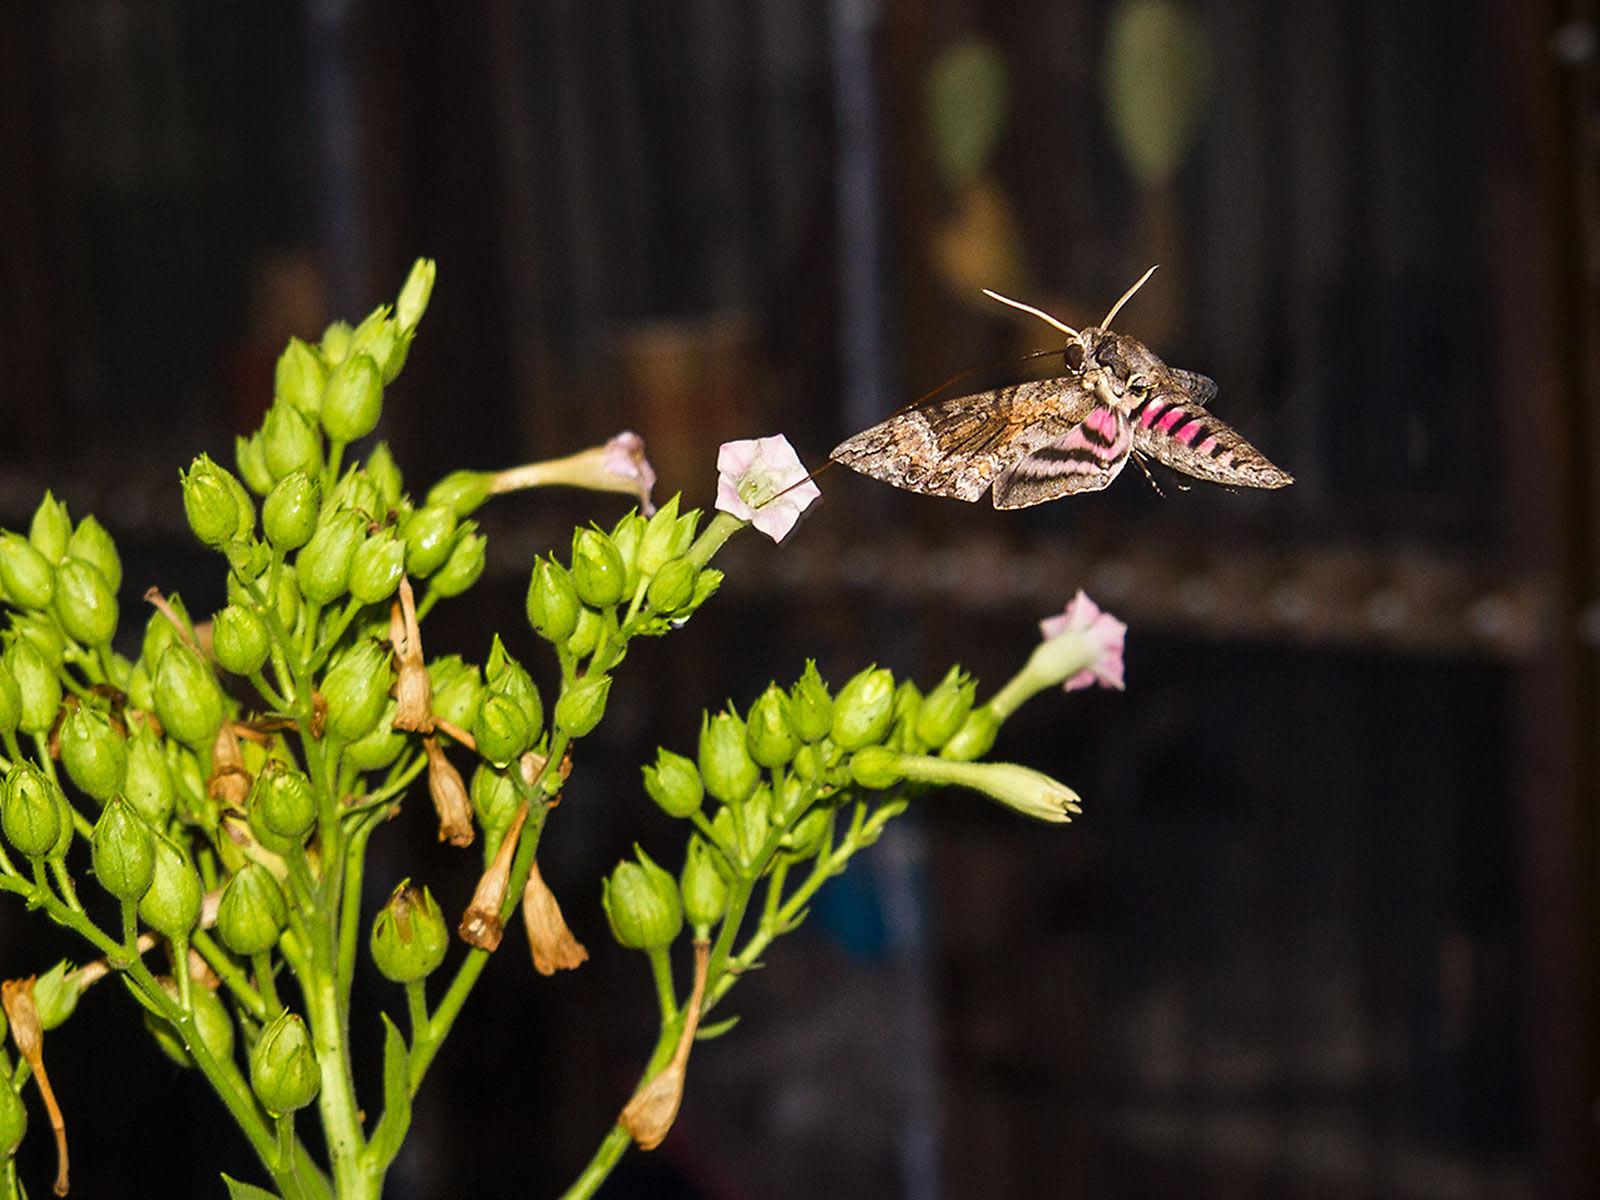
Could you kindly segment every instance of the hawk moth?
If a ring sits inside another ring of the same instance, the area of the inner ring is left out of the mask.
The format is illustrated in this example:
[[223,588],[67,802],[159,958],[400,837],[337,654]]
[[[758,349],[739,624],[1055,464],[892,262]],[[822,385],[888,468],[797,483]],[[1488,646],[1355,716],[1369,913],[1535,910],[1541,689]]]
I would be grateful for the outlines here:
[[1109,330],[1112,318],[1153,272],[1153,267],[1114,306],[1100,325],[1077,331],[1045,313],[992,292],[985,294],[1044,319],[1070,338],[1061,354],[1067,374],[964,396],[935,398],[914,404],[835,447],[828,458],[898,488],[974,502],[992,487],[995,508],[1016,509],[1108,486],[1131,458],[1145,456],[1192,477],[1232,486],[1278,489],[1294,480],[1206,407],[1218,389],[1206,376],[1171,367],[1135,338]]

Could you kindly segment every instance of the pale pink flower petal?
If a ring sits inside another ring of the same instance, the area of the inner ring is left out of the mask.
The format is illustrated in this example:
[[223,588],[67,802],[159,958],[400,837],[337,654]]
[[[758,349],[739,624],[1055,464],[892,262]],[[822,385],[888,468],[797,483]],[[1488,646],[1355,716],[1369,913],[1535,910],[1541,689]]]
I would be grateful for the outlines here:
[[1041,634],[1047,642],[1066,636],[1076,636],[1085,641],[1093,657],[1089,665],[1066,679],[1063,686],[1067,691],[1090,687],[1095,684],[1120,690],[1124,689],[1124,645],[1127,628],[1126,624],[1100,608],[1080,589],[1062,613],[1040,621]]
[[790,532],[802,514],[821,494],[816,485],[805,478],[808,474],[792,446],[782,434],[769,437],[728,442],[720,447],[717,463],[719,474],[716,508],[749,523],[778,543]]
[[619,482],[626,482],[639,497],[641,513],[647,517],[655,511],[650,495],[656,482],[656,475],[646,456],[643,438],[630,430],[625,430],[611,438],[602,448],[604,469],[616,477]]

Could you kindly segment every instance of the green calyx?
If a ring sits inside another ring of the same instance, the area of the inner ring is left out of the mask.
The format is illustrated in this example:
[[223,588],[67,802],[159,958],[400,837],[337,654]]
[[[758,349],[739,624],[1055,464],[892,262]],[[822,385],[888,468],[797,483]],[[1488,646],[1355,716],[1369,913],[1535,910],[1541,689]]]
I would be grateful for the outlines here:
[[438,905],[427,888],[418,888],[403,880],[374,920],[370,937],[370,949],[374,963],[385,977],[396,983],[411,983],[424,979],[440,966],[449,944],[449,931]]
[[670,874],[652,861],[640,848],[635,847],[637,862],[622,861],[602,885],[602,904],[616,940],[626,948],[647,950],[664,949],[676,939],[682,928],[683,911],[677,883]]
[[308,1031],[299,1015],[286,1010],[265,1027],[250,1054],[249,1069],[251,1087],[268,1112],[280,1114],[294,1112],[313,1102],[320,1088],[320,1073]]

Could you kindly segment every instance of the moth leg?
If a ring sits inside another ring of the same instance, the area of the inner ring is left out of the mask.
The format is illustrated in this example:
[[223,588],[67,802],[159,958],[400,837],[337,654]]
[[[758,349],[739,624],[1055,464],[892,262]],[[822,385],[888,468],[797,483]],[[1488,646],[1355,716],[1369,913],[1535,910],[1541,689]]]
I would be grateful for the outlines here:
[[1144,455],[1136,451],[1132,455],[1133,460],[1159,498],[1166,499],[1166,494],[1148,466]]

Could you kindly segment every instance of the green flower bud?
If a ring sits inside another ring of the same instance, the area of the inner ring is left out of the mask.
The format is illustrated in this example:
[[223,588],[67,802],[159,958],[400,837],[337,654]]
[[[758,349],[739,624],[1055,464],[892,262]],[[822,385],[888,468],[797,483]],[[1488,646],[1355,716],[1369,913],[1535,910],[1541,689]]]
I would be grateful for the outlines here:
[[403,525],[402,535],[407,547],[406,565],[408,572],[417,578],[425,578],[443,565],[450,552],[458,518],[453,510],[442,505],[426,505],[411,514]]
[[53,728],[61,701],[61,684],[56,672],[29,639],[19,636],[7,649],[4,660],[17,684],[21,710],[18,729],[27,734],[46,734]]
[[670,874],[652,861],[636,846],[637,862],[622,861],[603,883],[602,904],[616,940],[624,947],[635,949],[666,949],[682,930],[683,912],[677,884]]
[[594,652],[599,643],[599,639],[604,628],[604,622],[598,613],[589,608],[580,608],[577,621],[572,634],[567,643],[568,653],[576,658],[583,658]]
[[[162,657],[169,646],[182,640],[172,622],[164,612],[156,610],[151,612],[146,623],[141,652],[141,660],[153,673],[158,667]],[[175,593],[167,598],[167,606],[191,632],[193,623],[180,596]]]
[[82,982],[68,960],[62,959],[34,981],[34,1000],[42,1030],[47,1031],[61,1026],[74,1014],[83,989]]
[[981,792],[1024,815],[1054,823],[1067,822],[1081,811],[1079,797],[1072,789],[1034,769],[1011,763],[980,763],[951,761],[946,758],[908,755],[901,759],[900,766],[906,778],[915,782],[966,787]]
[[88,563],[99,571],[113,594],[119,589],[123,578],[122,564],[112,536],[97,519],[91,515],[82,520],[68,542],[66,557]]
[[139,915],[152,929],[170,939],[186,938],[199,920],[202,901],[202,884],[198,874],[186,855],[172,842],[163,836],[153,839],[155,854],[153,881],[139,903]]
[[0,1078],[0,1159],[8,1160],[15,1155],[25,1136],[27,1128],[27,1113],[24,1103],[8,1078]]
[[382,714],[393,682],[392,655],[373,641],[363,639],[345,651],[328,671],[323,682],[322,692],[328,707],[327,728],[343,740],[352,743],[370,732]]
[[767,839],[771,825],[772,792],[768,784],[762,783],[755,790],[747,801],[731,807],[736,833],[736,844],[743,852],[742,859],[747,867],[754,863],[743,855],[752,855]]
[[463,522],[446,561],[430,579],[429,584],[433,593],[445,598],[456,596],[468,590],[482,575],[486,562],[486,538],[476,532],[475,522]]
[[65,659],[66,643],[55,618],[43,612],[14,612],[9,615],[12,638],[28,642],[52,671],[59,671]]
[[805,670],[791,692],[791,718],[797,732],[806,743],[820,742],[831,731],[833,716],[833,701],[812,660],[807,660]]
[[268,410],[261,432],[263,449],[268,469],[275,478],[280,479],[297,471],[312,476],[319,474],[322,467],[321,440],[311,419],[286,402],[279,401]]
[[381,374],[382,381],[386,383],[397,377],[408,355],[411,336],[390,319],[388,306],[380,306],[354,330],[347,358],[363,354],[373,359]]
[[270,641],[266,623],[256,610],[231,603],[213,617],[213,650],[216,660],[225,669],[240,676],[250,676],[262,669],[269,651]]
[[341,319],[332,323],[326,328],[320,343],[323,359],[328,364],[335,365],[343,360],[349,350],[354,331],[348,323]]
[[661,567],[649,584],[647,591],[647,599],[651,608],[660,613],[673,613],[687,606],[693,598],[696,580],[699,570],[691,560],[684,556],[669,561]]
[[346,358],[332,370],[328,377],[320,411],[321,424],[333,441],[349,443],[367,435],[376,427],[382,411],[383,383],[377,363],[367,353],[356,353]]
[[386,442],[379,442],[368,456],[365,466],[365,472],[378,491],[381,506],[385,510],[392,508],[398,503],[403,489],[403,479]]
[[590,674],[582,677],[563,687],[555,708],[554,716],[555,724],[571,738],[581,738],[593,731],[603,717],[611,684],[610,676]]
[[236,536],[241,521],[235,492],[224,477],[225,471],[204,454],[194,460],[188,472],[180,474],[185,511],[191,528],[197,538],[208,546],[219,547]]
[[902,756],[900,752],[881,746],[869,745],[856,753],[851,759],[850,768],[852,777],[859,786],[872,790],[881,790],[892,786],[900,781],[904,776],[900,763]]
[[60,757],[69,777],[82,792],[103,805],[122,790],[127,764],[126,740],[112,726],[107,716],[100,711],[81,705],[70,710],[60,729]]
[[684,613],[689,614],[695,611],[719,589],[725,573],[714,568],[706,568],[699,571],[695,579],[694,594]]
[[916,736],[919,741],[934,749],[944,746],[962,726],[973,705],[976,687],[975,682],[959,667],[953,666],[938,686],[926,696],[916,719]]
[[275,759],[267,762],[258,775],[249,798],[249,813],[253,825],[280,839],[297,844],[303,841],[315,825],[317,817],[317,799],[309,781],[304,772]]
[[45,857],[55,849],[62,833],[63,809],[48,778],[38,768],[27,762],[15,762],[6,777],[3,797],[0,801],[0,829],[9,843],[19,852],[31,858]]
[[303,546],[316,531],[320,509],[318,484],[306,473],[298,471],[286,474],[276,483],[268,494],[263,507],[263,528],[268,539],[277,550],[285,553]]
[[992,748],[998,735],[1001,719],[988,705],[971,710],[956,732],[943,746],[940,752],[941,757],[959,762],[970,762],[983,756]]
[[385,505],[378,487],[363,469],[350,469],[335,487],[331,497],[333,507],[353,510],[374,521],[385,515]]
[[676,493],[650,517],[646,525],[637,553],[637,567],[644,576],[654,576],[667,562],[681,555],[683,551],[677,548],[679,519],[680,497]]
[[[219,467],[223,481],[233,494],[238,515],[238,523],[236,529],[236,538],[242,540],[253,538],[255,526],[256,514],[254,499],[246,488],[234,474]],[[264,569],[268,556],[263,553],[258,553],[260,564],[256,569],[256,573]]]
[[622,517],[609,535],[624,566],[624,580],[623,597],[631,596],[637,588],[641,575],[638,563],[638,553],[647,522],[635,512],[631,512]]
[[656,764],[642,768],[645,789],[650,796],[668,815],[678,818],[685,818],[700,810],[703,799],[704,789],[698,769],[689,758],[659,748]]
[[252,1088],[267,1112],[280,1115],[294,1112],[308,1105],[315,1099],[320,1087],[320,1073],[308,1031],[298,1014],[285,1010],[266,1026],[249,1055],[249,1069]]
[[461,728],[470,729],[475,723],[480,706],[483,688],[478,666],[464,663],[459,656],[451,655],[434,660],[428,667],[432,691],[432,706],[435,716]]
[[22,717],[22,701],[19,685],[9,666],[0,658],[0,734],[14,734],[19,727]]
[[225,945],[236,954],[247,957],[267,952],[275,946],[287,919],[287,904],[281,888],[270,870],[257,863],[246,863],[231,879],[222,894],[217,912],[216,929]]
[[366,522],[358,513],[344,511],[335,513],[320,525],[296,558],[296,575],[301,593],[309,601],[321,605],[330,603],[344,594],[347,589],[356,551],[366,537]]
[[580,605],[576,589],[567,570],[552,559],[540,559],[535,562],[526,597],[526,614],[531,627],[543,638],[558,645],[571,637],[578,625]]
[[705,788],[713,797],[730,805],[740,804],[750,796],[759,781],[759,768],[748,752],[745,725],[732,710],[703,718],[699,742],[698,761]]
[[317,416],[322,404],[324,387],[327,381],[327,372],[318,353],[298,338],[291,338],[289,344],[277,360],[274,381],[274,394],[276,399],[286,402],[308,416]]
[[510,826],[520,805],[520,797],[513,782],[505,770],[496,769],[485,763],[480,763],[473,773],[469,793],[473,808],[479,822],[489,839],[498,844],[499,839]]
[[[191,1006],[200,1041],[210,1055],[218,1061],[232,1061],[234,1047],[234,1028],[233,1019],[224,1004],[208,987],[191,988]],[[145,1014],[145,1026],[161,1050],[180,1067],[189,1068],[194,1065],[183,1036],[168,1023],[147,1010]],[[178,989],[175,981],[165,976],[160,978],[162,987],[172,999],[178,1000]]]
[[518,757],[532,745],[535,736],[531,723],[519,705],[508,696],[491,690],[484,694],[472,731],[478,752],[482,757],[498,766],[503,766]]
[[119,900],[137,903],[151,887],[155,870],[154,840],[148,828],[131,810],[127,802],[117,799],[108,804],[95,827],[91,843],[93,868],[98,879],[108,892]]
[[449,942],[449,931],[438,906],[428,889],[413,887],[408,880],[400,884],[374,920],[370,937],[371,956],[379,971],[392,982],[404,984],[422,980],[436,970],[443,961]]
[[728,885],[722,874],[715,851],[696,833],[690,837],[680,878],[681,899],[684,912],[699,938],[705,936],[709,928],[721,920],[727,909]]
[[115,633],[119,616],[116,596],[99,570],[87,562],[69,558],[57,568],[54,609],[67,633],[80,643],[90,647],[108,645]]
[[751,756],[759,766],[770,769],[784,766],[793,758],[799,743],[791,722],[788,696],[774,684],[767,689],[752,707],[749,714],[747,728],[747,747]]
[[436,263],[432,259],[418,258],[414,264],[401,290],[395,308],[395,319],[400,328],[408,333],[416,329],[428,305],[436,275]]
[[262,496],[267,495],[274,485],[274,478],[267,464],[262,436],[258,430],[248,438],[235,436],[235,462],[240,476],[251,491]]
[[154,682],[154,700],[156,712],[168,734],[190,748],[200,751],[210,750],[223,718],[223,696],[212,672],[196,653],[183,644],[174,642],[163,653]]
[[829,827],[830,813],[826,809],[818,808],[808,813],[785,834],[780,843],[784,850],[802,859],[818,852]]
[[48,563],[57,563],[65,556],[73,527],[66,505],[54,498],[51,492],[47,491],[35,511],[30,524],[28,540],[44,557]]
[[352,558],[349,577],[349,591],[355,599],[368,604],[381,602],[393,596],[404,572],[405,546],[389,529],[368,535],[356,548]]
[[585,528],[575,531],[572,553],[572,579],[579,598],[590,607],[601,608],[616,604],[624,597],[627,570],[616,545],[606,534],[595,529]]
[[467,470],[458,470],[446,476],[432,487],[427,494],[426,504],[430,506],[442,506],[450,509],[460,517],[467,517],[477,510],[493,493],[494,474],[490,472]]
[[831,735],[835,743],[844,750],[851,751],[882,741],[888,732],[893,719],[895,685],[892,673],[885,669],[869,668],[859,673],[844,685],[834,702]]
[[11,603],[26,609],[39,610],[50,604],[55,592],[54,571],[49,561],[31,542],[14,533],[6,532],[0,535],[0,584]]
[[391,699],[373,729],[360,739],[347,745],[344,750],[344,760],[362,771],[374,771],[390,767],[407,746],[407,735],[393,728],[393,719],[397,710],[397,703]]
[[127,765],[124,782],[124,795],[131,807],[156,829],[164,828],[175,807],[175,785],[161,742],[148,725],[141,724],[134,727],[128,746]]

